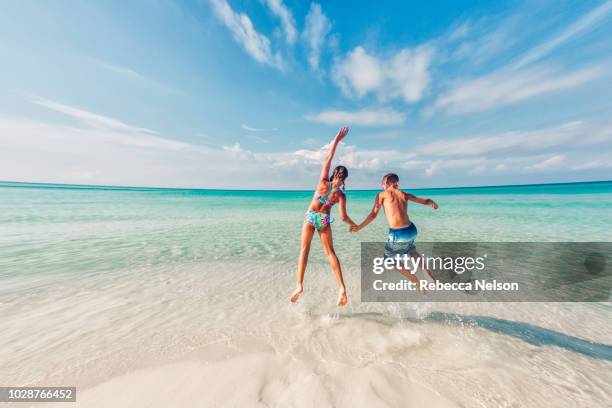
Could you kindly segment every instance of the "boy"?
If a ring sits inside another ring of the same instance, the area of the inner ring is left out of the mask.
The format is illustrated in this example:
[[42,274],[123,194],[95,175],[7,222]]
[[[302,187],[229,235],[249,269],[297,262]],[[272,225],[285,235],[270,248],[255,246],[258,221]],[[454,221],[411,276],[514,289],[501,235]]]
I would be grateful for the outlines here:
[[[382,184],[383,192],[377,194],[374,201],[374,205],[371,212],[360,225],[350,227],[351,232],[357,232],[365,227],[369,224],[376,218],[381,207],[383,208],[389,225],[388,241],[385,246],[385,257],[393,257],[406,254],[413,258],[420,258],[420,254],[416,250],[414,243],[417,235],[417,227],[409,220],[408,213],[408,200],[421,204],[430,206],[434,209],[438,209],[438,204],[430,199],[420,198],[408,193],[402,191],[398,188],[399,182],[399,177],[393,173],[389,173],[382,178]],[[399,269],[397,270],[419,286],[419,278],[409,271]],[[434,280],[429,271],[420,264],[426,276],[430,281]]]

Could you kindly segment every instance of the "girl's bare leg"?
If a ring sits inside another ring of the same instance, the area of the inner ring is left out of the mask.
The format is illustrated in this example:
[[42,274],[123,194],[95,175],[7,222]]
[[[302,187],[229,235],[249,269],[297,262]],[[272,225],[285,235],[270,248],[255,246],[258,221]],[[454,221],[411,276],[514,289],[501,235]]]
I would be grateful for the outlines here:
[[344,306],[347,302],[347,296],[342,274],[340,263],[335,253],[333,246],[333,241],[332,230],[330,226],[328,226],[318,231],[321,242],[335,275],[339,287],[339,291],[337,303],[338,306]]
[[303,281],[306,268],[312,239],[314,234],[315,228],[311,225],[305,222],[304,221],[303,225],[301,237],[301,247],[298,264],[297,283],[295,291],[290,298],[291,302],[296,302],[300,295],[303,291]]

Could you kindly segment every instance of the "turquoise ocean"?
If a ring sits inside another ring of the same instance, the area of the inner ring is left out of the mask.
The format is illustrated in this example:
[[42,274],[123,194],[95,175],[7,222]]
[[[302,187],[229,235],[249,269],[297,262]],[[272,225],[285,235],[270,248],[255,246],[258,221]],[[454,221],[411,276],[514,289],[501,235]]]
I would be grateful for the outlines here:
[[[217,381],[201,406],[308,406],[403,406],[400,401],[429,401],[435,406],[603,406],[612,400],[612,303],[464,303],[368,304],[359,302],[360,242],[385,240],[387,229],[383,215],[359,234],[349,234],[348,227],[337,219],[333,225],[334,243],[344,271],[349,293],[349,306],[340,310],[334,306],[337,288],[317,237],[313,241],[303,298],[296,306],[287,301],[294,286],[301,225],[312,191],[245,191],[100,187],[1,182],[0,191],[0,313],[4,322],[0,343],[0,385],[76,385],[83,393],[84,406],[96,406],[92,398],[107,387],[127,387],[145,370],[165,382],[163,366],[198,363],[218,371],[201,371],[200,381]],[[612,182],[407,190],[438,201],[439,210],[414,204],[409,209],[422,241],[529,241],[612,242]],[[359,223],[371,209],[376,192],[347,190],[348,214]],[[228,395],[215,393],[238,382],[244,385]],[[225,369],[224,381],[213,373]],[[357,396],[349,391],[360,386]]]

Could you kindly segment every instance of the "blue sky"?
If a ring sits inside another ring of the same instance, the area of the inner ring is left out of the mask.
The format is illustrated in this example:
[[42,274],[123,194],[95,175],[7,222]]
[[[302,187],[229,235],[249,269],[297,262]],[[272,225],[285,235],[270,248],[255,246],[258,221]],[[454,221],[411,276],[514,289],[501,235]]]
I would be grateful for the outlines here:
[[552,2],[480,1],[466,2],[302,2],[286,0],[207,0],[188,2],[130,1],[5,2],[0,18],[0,180],[173,187],[302,189],[314,187],[325,147],[339,126],[347,124],[353,129],[338,152],[338,161],[350,168],[349,188],[376,188],[383,173],[396,171],[407,188],[575,181],[611,179],[612,170],[612,1]]

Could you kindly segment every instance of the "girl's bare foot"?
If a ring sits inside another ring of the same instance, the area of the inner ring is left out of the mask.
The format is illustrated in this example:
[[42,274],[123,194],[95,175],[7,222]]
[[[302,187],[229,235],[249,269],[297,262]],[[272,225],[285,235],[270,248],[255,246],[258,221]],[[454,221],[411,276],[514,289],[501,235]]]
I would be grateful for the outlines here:
[[347,294],[345,289],[343,288],[341,289],[340,289],[337,302],[337,306],[345,306],[347,303]]
[[298,284],[295,291],[290,298],[291,302],[295,303],[296,302],[303,291],[303,288],[301,284]]

